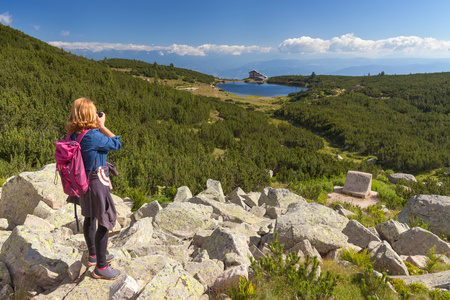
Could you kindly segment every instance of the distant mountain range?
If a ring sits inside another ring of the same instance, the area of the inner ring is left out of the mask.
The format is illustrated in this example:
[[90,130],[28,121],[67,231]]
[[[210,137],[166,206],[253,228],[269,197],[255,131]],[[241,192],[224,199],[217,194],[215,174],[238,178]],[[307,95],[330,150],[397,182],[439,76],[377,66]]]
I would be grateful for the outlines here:
[[195,56],[182,56],[171,54],[162,56],[157,54],[141,52],[142,51],[112,51],[94,52],[82,51],[80,50],[73,53],[98,60],[105,58],[123,58],[140,60],[151,63],[156,62],[163,65],[169,65],[172,63],[177,67],[189,69],[218,77],[232,79],[240,79],[248,77],[248,72],[252,70],[257,70],[265,75],[270,77],[282,75],[308,75],[315,71],[316,74],[333,75],[364,76],[369,74],[374,75],[384,72],[390,74],[431,73],[450,71],[450,59],[397,58],[374,59],[364,58],[350,58],[344,59],[340,58],[314,59],[272,59],[267,56],[258,57],[256,61],[254,56],[245,55],[228,57],[210,55],[205,57]]

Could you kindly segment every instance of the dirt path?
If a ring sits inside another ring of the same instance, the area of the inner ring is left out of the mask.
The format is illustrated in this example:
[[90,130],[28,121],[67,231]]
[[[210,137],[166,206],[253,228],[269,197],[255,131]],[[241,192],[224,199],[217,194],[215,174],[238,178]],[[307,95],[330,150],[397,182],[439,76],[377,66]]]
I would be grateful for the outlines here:
[[362,208],[366,208],[368,207],[376,204],[378,200],[378,197],[376,192],[371,192],[370,196],[366,198],[365,199],[351,196],[342,193],[336,192],[332,192],[334,193],[328,194],[328,197],[327,202],[331,204],[331,203],[336,202],[342,202],[349,203],[355,206],[358,206]]

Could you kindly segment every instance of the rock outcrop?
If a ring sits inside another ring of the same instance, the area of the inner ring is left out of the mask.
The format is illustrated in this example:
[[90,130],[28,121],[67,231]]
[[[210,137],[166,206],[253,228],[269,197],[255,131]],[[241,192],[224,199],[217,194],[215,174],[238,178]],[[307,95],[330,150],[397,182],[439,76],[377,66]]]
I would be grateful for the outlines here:
[[[429,245],[436,245],[436,253],[440,254],[450,250],[447,244],[430,232],[417,228],[409,229],[406,224],[391,220],[372,228],[367,228],[355,220],[351,220],[324,205],[306,202],[302,197],[284,189],[267,188],[260,192],[245,192],[238,187],[228,195],[224,195],[220,182],[208,179],[205,190],[193,196],[188,187],[179,187],[175,202],[162,205],[155,201],[146,204],[132,214],[130,201],[125,202],[117,196],[113,196],[118,212],[118,221],[109,241],[109,252],[115,256],[112,266],[121,270],[121,277],[115,281],[97,280],[90,275],[93,269],[86,266],[87,251],[83,234],[76,231],[73,205],[65,203],[66,196],[62,192],[62,187],[53,185],[54,165],[49,165],[36,172],[26,172],[7,180],[2,189],[0,212],[0,296],[14,294],[15,298],[55,299],[161,299],[165,297],[180,299],[208,299],[208,291],[219,293],[237,285],[240,277],[248,278],[250,274],[250,258],[258,259],[271,254],[267,246],[277,234],[286,254],[294,252],[304,259],[308,255],[318,257],[319,261],[326,259],[338,259],[341,249],[368,249],[377,271],[387,271],[389,275],[409,275],[400,255],[407,255],[404,259],[420,264],[425,251]],[[435,205],[446,201],[432,201],[428,205]]]
[[448,217],[450,214],[450,197],[446,196],[432,195],[417,195],[410,198],[404,209],[399,213],[398,218],[399,222],[408,223],[414,219],[419,219],[428,225],[429,230],[430,230],[436,234],[441,235],[450,236],[450,222],[448,222]]
[[395,184],[400,181],[402,180],[410,183],[417,182],[416,178],[412,174],[400,173],[393,173],[395,174],[390,174],[388,177],[389,182]]

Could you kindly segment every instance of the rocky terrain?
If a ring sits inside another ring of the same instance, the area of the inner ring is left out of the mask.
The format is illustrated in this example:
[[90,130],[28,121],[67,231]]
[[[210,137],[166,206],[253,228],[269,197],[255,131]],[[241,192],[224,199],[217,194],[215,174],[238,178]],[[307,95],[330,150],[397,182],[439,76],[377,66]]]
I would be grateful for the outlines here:
[[[321,259],[339,260],[340,249],[369,249],[375,269],[403,279],[408,283],[419,282],[430,288],[446,288],[450,282],[450,272],[410,277],[404,260],[424,269],[425,254],[435,245],[437,254],[449,253],[450,245],[434,233],[450,236],[450,228],[446,220],[450,206],[450,197],[423,195],[413,196],[399,216],[399,221],[391,220],[368,229],[357,221],[348,219],[343,208],[334,210],[317,203],[309,203],[300,196],[285,189],[266,188],[261,192],[246,193],[238,187],[228,195],[224,195],[220,182],[210,179],[206,183],[206,189],[197,195],[193,195],[188,187],[179,187],[174,202],[162,206],[156,201],[146,204],[132,214],[132,201],[113,196],[118,214],[118,221],[110,237],[109,252],[116,256],[111,266],[121,270],[121,277],[114,281],[93,279],[90,273],[93,269],[86,266],[86,248],[83,235],[77,231],[73,204],[67,204],[59,182],[55,183],[55,164],[50,164],[35,172],[25,172],[8,179],[1,189],[0,206],[0,299],[164,299],[209,299],[211,293],[219,293],[238,283],[240,276],[251,277],[250,258],[258,259],[269,254],[268,245],[276,232],[286,252],[296,252],[304,258],[308,253]],[[413,216],[423,219],[435,233],[418,227],[410,228],[407,224]],[[84,220],[78,210],[81,225]]]

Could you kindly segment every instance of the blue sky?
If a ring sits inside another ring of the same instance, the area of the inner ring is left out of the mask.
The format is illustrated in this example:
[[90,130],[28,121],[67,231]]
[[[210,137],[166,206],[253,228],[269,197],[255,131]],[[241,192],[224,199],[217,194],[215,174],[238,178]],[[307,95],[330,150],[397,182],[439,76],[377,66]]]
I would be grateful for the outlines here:
[[0,7],[0,22],[53,45],[75,53],[87,53],[92,56],[110,51],[129,51],[151,54],[152,59],[168,55],[184,59],[208,57],[224,61],[234,61],[240,56],[248,60],[354,57],[378,58],[397,57],[450,58],[450,0],[423,1],[411,0],[370,1],[364,0],[266,1],[234,1],[181,1],[177,0],[155,1],[115,1],[83,1],[14,0],[4,2]]

